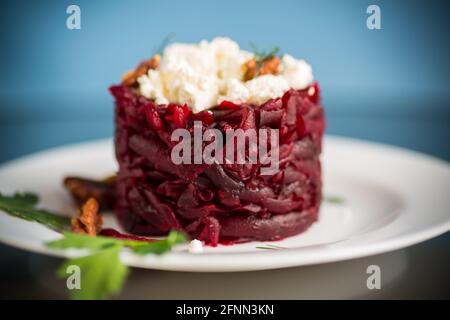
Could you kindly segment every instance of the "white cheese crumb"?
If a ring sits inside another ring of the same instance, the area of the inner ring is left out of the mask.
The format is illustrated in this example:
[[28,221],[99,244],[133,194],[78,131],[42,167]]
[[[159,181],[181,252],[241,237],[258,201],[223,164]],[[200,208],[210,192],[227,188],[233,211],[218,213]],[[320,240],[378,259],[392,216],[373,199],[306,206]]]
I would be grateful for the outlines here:
[[297,60],[290,55],[286,54],[282,57],[282,62],[283,68],[282,75],[288,82],[290,87],[296,89],[303,89],[307,87],[313,80],[312,67],[303,60]]
[[195,254],[204,252],[203,251],[203,245],[201,241],[196,239],[193,239],[189,244],[188,250],[189,252]]
[[223,90],[225,94],[219,97],[218,103],[220,103],[225,100],[234,102],[235,103],[241,103],[246,102],[248,101],[250,96],[249,91],[245,84],[237,79],[231,79],[227,81],[226,81],[225,85],[224,90]]
[[289,55],[282,56],[281,69],[279,75],[263,75],[246,82],[242,81],[244,71],[242,67],[245,62],[254,57],[252,53],[240,49],[237,43],[228,38],[216,38],[209,42],[204,40],[197,44],[189,44],[175,43],[169,46],[164,50],[159,67],[155,70],[150,69],[148,74],[141,76],[138,80],[140,93],[147,98],[153,99],[159,104],[166,104],[170,102],[186,104],[195,112],[199,112],[217,105],[226,100],[236,103],[249,103],[260,104],[270,99],[282,96],[289,88],[300,89],[306,88],[313,80],[312,68],[305,61],[296,59]]
[[163,84],[160,73],[154,70],[149,70],[147,75],[144,75],[138,78],[137,80],[139,84],[139,88],[140,92],[144,97],[148,98],[153,99],[159,104],[165,104],[170,103],[164,95]]
[[272,98],[276,98],[281,96],[289,89],[289,85],[287,81],[284,77],[267,74],[268,75],[263,75],[246,82],[246,86],[249,92],[249,97],[248,102],[256,104],[261,104]]

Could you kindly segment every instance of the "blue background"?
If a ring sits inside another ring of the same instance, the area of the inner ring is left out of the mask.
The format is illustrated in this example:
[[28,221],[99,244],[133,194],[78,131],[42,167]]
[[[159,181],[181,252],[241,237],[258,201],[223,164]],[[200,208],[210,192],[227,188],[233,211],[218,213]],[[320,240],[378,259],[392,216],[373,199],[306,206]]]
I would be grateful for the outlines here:
[[[113,105],[107,87],[120,80],[122,73],[149,56],[167,34],[175,32],[175,41],[195,42],[221,35],[231,37],[248,49],[248,42],[255,42],[261,48],[280,47],[282,51],[307,60],[313,67],[315,76],[320,82],[328,119],[327,133],[349,136],[393,144],[421,151],[449,160],[450,114],[450,47],[448,33],[450,29],[450,2],[423,1],[202,1],[13,1],[2,5],[0,12],[0,147],[0,162],[35,151],[62,144],[111,136],[113,132]],[[370,3],[381,6],[382,30],[368,30],[366,26],[366,9]],[[81,30],[67,30],[66,25],[66,7],[74,3],[81,7]]]

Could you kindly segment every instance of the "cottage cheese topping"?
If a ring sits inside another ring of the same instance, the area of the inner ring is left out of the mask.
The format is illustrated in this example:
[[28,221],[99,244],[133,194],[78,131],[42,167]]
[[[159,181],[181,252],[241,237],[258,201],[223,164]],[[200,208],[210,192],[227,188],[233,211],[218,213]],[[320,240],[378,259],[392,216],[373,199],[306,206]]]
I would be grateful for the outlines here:
[[250,97],[249,98],[250,103],[260,104],[270,99],[282,96],[289,88],[289,84],[287,80],[284,76],[267,75],[263,75],[246,82],[246,87],[248,88]]
[[215,38],[210,42],[202,41],[198,44],[182,44],[176,43],[169,46],[165,49],[159,67],[155,70],[150,69],[148,73],[138,78],[139,88],[140,93],[147,98],[154,99],[159,104],[165,104],[171,102],[182,104],[186,103],[195,112],[199,112],[217,105],[224,100],[236,103],[248,103],[261,104],[269,99],[279,97],[290,88],[302,89],[308,86],[313,79],[311,67],[304,60],[297,60],[289,55],[283,55],[280,73],[276,75],[262,75],[246,82],[242,81],[244,73],[243,64],[254,57],[252,53],[240,49],[237,43],[227,38]]
[[312,67],[303,60],[298,60],[294,58],[290,55],[286,54],[282,58],[283,71],[282,72],[283,77],[288,81],[289,86],[295,89],[301,89],[305,88],[313,81]]
[[225,100],[232,101],[230,102],[240,103],[244,102],[249,101],[250,97],[249,91],[246,85],[241,81],[235,78],[233,78],[224,81],[222,85],[222,89],[223,95],[219,96],[218,103],[220,103]]
[[166,97],[164,93],[163,83],[161,73],[155,70],[150,69],[147,75],[144,75],[138,78],[137,80],[139,84],[140,91],[142,95],[148,98],[155,99],[156,103],[161,104],[166,104],[170,102]]

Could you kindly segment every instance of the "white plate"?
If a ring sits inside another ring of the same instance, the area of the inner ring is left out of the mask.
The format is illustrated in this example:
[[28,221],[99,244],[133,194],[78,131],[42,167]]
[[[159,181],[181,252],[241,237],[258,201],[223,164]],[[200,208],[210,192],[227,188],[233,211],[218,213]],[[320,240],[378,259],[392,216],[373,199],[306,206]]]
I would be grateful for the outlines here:
[[[139,257],[124,249],[121,256],[125,264],[138,267],[169,270],[214,272],[258,270],[324,263],[372,255],[405,247],[434,237],[450,230],[450,168],[448,163],[414,152],[383,145],[336,137],[326,137],[323,158],[325,195],[339,196],[345,199],[345,205],[324,203],[321,209],[319,221],[303,234],[280,241],[270,243],[287,248],[278,250],[257,249],[261,242],[254,242],[230,246],[206,247],[203,254],[190,254],[183,245],[166,255]],[[17,191],[34,191],[41,196],[42,206],[56,211],[69,213],[74,211],[69,197],[61,186],[62,177],[71,174],[102,177],[111,173],[116,168],[111,140],[103,140],[59,148],[29,156],[9,163],[0,168],[0,190],[5,193]],[[44,246],[43,242],[59,238],[58,234],[38,224],[22,220],[0,213],[0,240],[13,246],[36,252],[59,256],[72,256],[78,253],[71,251],[51,251]],[[117,227],[112,216],[107,221],[107,225]]]

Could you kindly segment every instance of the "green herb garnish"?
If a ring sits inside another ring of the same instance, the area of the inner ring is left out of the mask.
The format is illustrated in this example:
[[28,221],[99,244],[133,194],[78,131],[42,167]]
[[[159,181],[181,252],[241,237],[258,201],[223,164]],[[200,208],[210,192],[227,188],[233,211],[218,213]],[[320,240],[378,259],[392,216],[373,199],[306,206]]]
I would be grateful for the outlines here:
[[71,275],[67,273],[67,268],[71,265],[79,266],[81,273],[81,288],[71,290],[72,298],[77,299],[104,299],[119,292],[129,272],[128,266],[124,265],[121,261],[119,255],[122,248],[128,247],[134,252],[141,255],[150,254],[162,254],[168,252],[176,245],[187,241],[186,236],[180,232],[172,230],[165,239],[147,242],[145,241],[127,240],[98,236],[94,237],[66,232],[64,234],[64,238],[59,240],[48,242],[47,246],[54,249],[66,249],[70,248],[83,249],[88,249],[92,252],[89,255],[78,258],[68,260],[59,268],[58,275],[63,278],[67,278]]
[[255,44],[251,42],[249,44],[252,50],[256,60],[258,64],[259,64],[275,56],[279,53],[280,49],[278,46],[276,46],[272,47],[268,52],[264,51],[266,50],[260,51]]
[[121,289],[129,272],[129,268],[120,261],[120,253],[123,248],[129,248],[138,255],[153,254],[162,254],[168,252],[176,245],[187,241],[186,235],[177,231],[171,231],[165,239],[154,241],[140,241],[99,236],[94,237],[70,232],[70,218],[45,210],[36,208],[38,201],[38,195],[31,193],[16,193],[10,197],[0,194],[0,209],[11,215],[25,220],[37,222],[63,233],[64,238],[46,243],[49,248],[56,249],[67,249],[72,248],[89,250],[87,255],[65,261],[58,271],[59,276],[65,278],[71,276],[67,272],[69,266],[74,265],[80,267],[80,289],[71,289],[71,296],[75,299],[104,299],[118,293]]
[[105,299],[114,294],[119,293],[129,272],[129,268],[121,262],[119,255],[121,247],[117,245],[111,245],[99,250],[92,254],[78,258],[68,260],[63,263],[57,272],[59,277],[64,278],[71,276],[67,272],[68,268],[74,265],[80,267],[80,289],[71,289],[71,298],[79,300]]
[[182,233],[174,230],[172,230],[166,238],[159,240],[139,241],[135,240],[121,239],[111,237],[97,236],[94,237],[86,235],[69,232],[63,232],[64,238],[46,243],[49,248],[56,249],[66,249],[70,248],[81,249],[100,250],[114,246],[124,247],[128,247],[134,252],[140,254],[146,254],[150,253],[155,254],[162,254],[171,250],[174,245],[186,242],[187,240],[186,236]]
[[45,210],[36,208],[38,201],[38,195],[31,193],[16,193],[11,196],[7,196],[0,194],[0,209],[11,215],[25,220],[37,222],[55,230],[62,230],[70,228],[70,218]]
[[261,249],[274,250],[286,249],[288,248],[276,245],[270,244],[265,244],[267,245],[260,246],[256,246],[257,249]]
[[187,242],[187,237],[183,233],[173,230],[172,230],[165,239],[156,241],[149,242],[126,240],[123,243],[123,245],[129,247],[136,253],[141,255],[150,254],[162,254],[171,250],[173,246],[183,243]]
[[345,200],[343,198],[336,196],[324,196],[322,201],[325,202],[335,204],[341,204],[345,203]]
[[164,37],[164,38],[158,47],[158,49],[156,49],[152,55],[153,56],[156,54],[162,55],[164,50],[169,43],[172,42],[173,38],[175,37],[175,33],[169,33],[168,35]]

